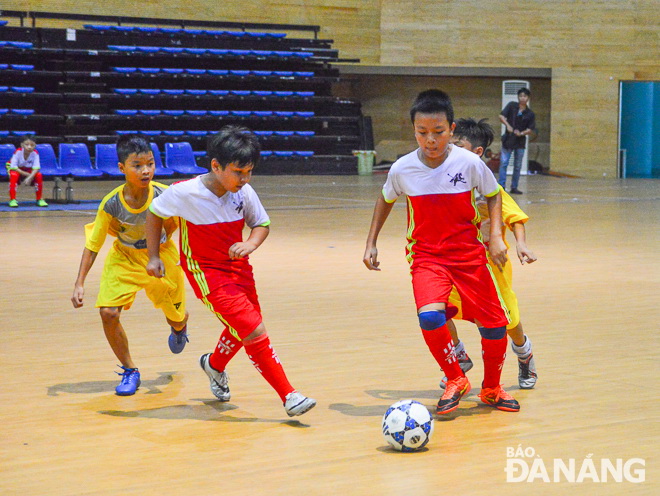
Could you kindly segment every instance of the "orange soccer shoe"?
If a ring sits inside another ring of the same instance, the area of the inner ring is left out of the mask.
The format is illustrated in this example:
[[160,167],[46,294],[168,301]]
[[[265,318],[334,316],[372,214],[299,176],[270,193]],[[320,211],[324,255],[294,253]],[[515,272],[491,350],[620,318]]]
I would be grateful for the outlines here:
[[503,389],[501,384],[494,388],[483,388],[478,396],[486,404],[503,411],[513,412],[517,412],[520,410],[520,406],[518,402]]
[[456,409],[461,398],[470,391],[471,386],[466,376],[462,376],[456,379],[447,381],[446,387],[444,393],[438,403],[436,413],[439,414],[446,414]]

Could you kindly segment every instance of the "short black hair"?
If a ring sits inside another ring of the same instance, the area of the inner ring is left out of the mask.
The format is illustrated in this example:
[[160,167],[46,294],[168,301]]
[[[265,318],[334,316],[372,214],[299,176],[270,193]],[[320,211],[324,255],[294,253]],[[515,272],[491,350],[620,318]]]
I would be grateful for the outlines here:
[[19,145],[20,145],[25,142],[30,140],[36,143],[36,136],[33,134],[25,134],[27,135],[22,135],[19,140]]
[[518,90],[517,95],[519,95],[522,93],[528,96],[528,98],[531,94],[530,90],[528,88],[524,87],[523,87]]
[[482,119],[478,122],[472,118],[462,118],[457,120],[456,127],[454,131],[454,137],[458,139],[464,139],[470,142],[473,147],[476,148],[480,146],[485,150],[492,144],[495,136],[492,126],[486,122],[489,119]]
[[230,163],[235,163],[241,168],[251,164],[256,167],[261,155],[261,147],[257,138],[248,128],[237,126],[225,126],[216,134],[209,139],[207,146],[207,158],[210,163],[213,159],[217,160],[220,165],[223,169]]
[[134,134],[122,135],[118,140],[116,146],[119,163],[124,163],[133,152],[137,155],[144,153],[152,153],[153,151],[149,142],[143,137]]
[[435,89],[431,89],[419,93],[414,102],[410,110],[410,116],[413,124],[417,113],[431,114],[440,113],[444,113],[450,125],[454,122],[454,112],[452,103],[448,94],[440,90]]

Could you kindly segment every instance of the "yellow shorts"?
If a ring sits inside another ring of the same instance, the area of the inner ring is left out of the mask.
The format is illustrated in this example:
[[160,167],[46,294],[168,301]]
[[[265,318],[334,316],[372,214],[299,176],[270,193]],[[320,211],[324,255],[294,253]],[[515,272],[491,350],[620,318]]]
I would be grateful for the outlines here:
[[[507,326],[507,329],[513,329],[520,323],[520,317],[517,299],[516,295],[512,288],[512,266],[510,260],[505,264],[503,272],[498,267],[489,260],[489,264],[498,286],[500,294],[509,311],[510,322]],[[451,292],[449,298],[449,303],[458,308],[458,314],[453,318],[461,320],[463,319],[460,296],[454,287]]]
[[131,307],[137,292],[143,289],[156,308],[160,308],[168,319],[177,322],[183,321],[185,317],[185,289],[183,269],[178,264],[179,259],[178,252],[173,241],[169,240],[160,246],[160,255],[165,267],[165,278],[156,278],[148,275],[146,271],[148,256],[146,249],[141,250],[125,247],[116,241],[113,245],[105,260],[96,307],[123,307],[126,311]]

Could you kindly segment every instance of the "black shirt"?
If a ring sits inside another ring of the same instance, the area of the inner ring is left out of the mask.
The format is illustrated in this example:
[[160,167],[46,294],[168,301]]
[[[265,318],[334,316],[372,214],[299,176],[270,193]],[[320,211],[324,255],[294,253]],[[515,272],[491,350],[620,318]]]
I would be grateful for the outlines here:
[[[535,114],[528,106],[525,110],[520,111],[518,102],[509,102],[501,113],[507,120],[514,130],[523,131],[527,129],[536,130],[535,125]],[[509,138],[506,148],[511,149],[516,149],[525,148],[526,144],[525,136],[515,136],[515,142],[513,137]],[[503,143],[508,133],[507,131],[502,137]]]

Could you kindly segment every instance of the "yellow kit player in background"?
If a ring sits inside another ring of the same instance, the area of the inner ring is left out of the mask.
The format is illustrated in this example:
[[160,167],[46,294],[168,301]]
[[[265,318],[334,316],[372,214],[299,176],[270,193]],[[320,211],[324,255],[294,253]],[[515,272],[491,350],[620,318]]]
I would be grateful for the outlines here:
[[76,282],[71,300],[75,309],[83,306],[85,280],[108,233],[117,238],[106,258],[96,305],[100,310],[105,335],[123,370],[121,382],[116,389],[116,394],[125,396],[134,394],[140,384],[140,374],[130,354],[127,337],[120,320],[121,310],[130,308],[138,291],[143,289],[156,308],[162,310],[171,329],[168,341],[172,353],[180,353],[188,340],[186,323],[188,318],[185,302],[185,289],[183,272],[178,263],[179,257],[175,244],[170,238],[177,227],[176,219],[169,220],[164,224],[160,238],[160,255],[165,267],[165,277],[158,279],[148,276],[146,268],[149,258],[147,252],[145,233],[146,214],[151,201],[167,189],[166,185],[152,181],[155,170],[154,157],[149,143],[142,138],[134,135],[121,136],[117,144],[120,171],[125,174],[126,182],[106,195],[99,206],[94,223],[85,226],[86,241]]
[[[510,323],[507,327],[507,333],[512,341],[511,346],[518,358],[519,372],[518,377],[520,389],[531,389],[536,385],[537,373],[530,339],[523,332],[516,294],[512,288],[512,266],[509,259],[501,270],[491,261],[489,256],[488,261],[499,287],[500,294],[509,310]],[[506,241],[505,233],[507,228],[512,231],[516,240],[516,251],[521,264],[532,263],[538,259],[526,245],[525,224],[529,218],[520,208],[510,195],[501,188],[502,204],[503,239]],[[482,156],[484,152],[493,141],[494,133],[492,127],[483,120],[478,122],[473,119],[458,119],[452,143]],[[449,319],[447,324],[451,334],[460,366],[465,373],[472,368],[473,364],[465,350],[463,342],[459,340],[455,324]],[[482,219],[481,230],[484,243],[488,242],[490,223],[485,201],[476,202]],[[452,311],[448,310],[448,317],[464,320],[474,320],[469,316],[463,316],[460,297],[454,287],[449,298],[449,303],[458,309],[458,313],[452,316]],[[441,389],[445,386],[446,378],[442,378]]]

